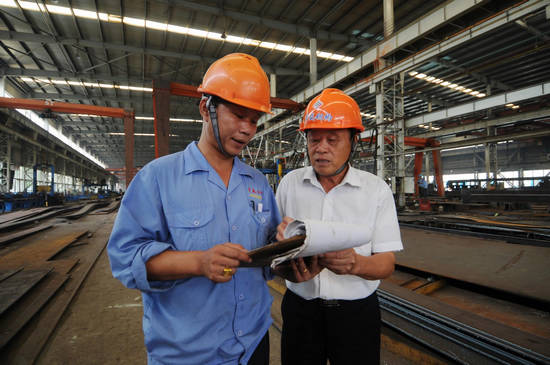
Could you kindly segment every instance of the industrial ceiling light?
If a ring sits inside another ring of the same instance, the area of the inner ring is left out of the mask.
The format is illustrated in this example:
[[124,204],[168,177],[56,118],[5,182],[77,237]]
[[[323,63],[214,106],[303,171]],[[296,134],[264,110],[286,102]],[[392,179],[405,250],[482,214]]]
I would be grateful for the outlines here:
[[151,92],[154,90],[151,88],[141,87],[124,85],[110,84],[91,82],[73,81],[49,79],[30,77],[20,77],[21,80],[27,82],[33,82],[40,83],[61,85],[74,86],[88,87],[107,88],[113,88],[123,90],[136,91]]
[[480,98],[485,97],[487,94],[468,88],[466,88],[455,83],[452,83],[448,81],[424,74],[425,73],[420,73],[416,71],[409,72],[409,76],[419,79],[423,79],[424,81],[428,82],[457,91],[460,91],[466,94]]
[[368,118],[375,118],[376,116],[377,115],[365,112],[361,112],[361,115]]
[[[0,0],[0,7],[21,8],[28,11],[47,12],[54,14],[70,16],[107,22],[120,23],[131,26],[187,35],[219,41],[226,41],[232,43],[277,50],[304,55],[310,55],[310,49],[301,48],[288,45],[284,45],[236,36],[226,34],[225,31],[223,33],[211,32],[203,30],[136,18],[86,10],[50,4],[37,3],[36,1],[6,0]],[[327,52],[317,51],[317,57],[338,61],[351,62],[353,57]]]

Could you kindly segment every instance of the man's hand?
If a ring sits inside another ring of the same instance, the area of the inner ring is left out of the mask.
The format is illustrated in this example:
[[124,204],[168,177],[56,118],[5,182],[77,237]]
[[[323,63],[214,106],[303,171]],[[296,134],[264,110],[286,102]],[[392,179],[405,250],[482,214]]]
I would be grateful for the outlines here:
[[236,271],[241,261],[250,262],[251,260],[246,251],[240,244],[231,243],[227,242],[213,247],[203,253],[200,258],[200,273],[204,276],[215,282],[223,283],[231,280],[232,276]]
[[350,249],[343,250],[330,252],[320,255],[319,260],[319,264],[324,267],[339,275],[343,275],[347,274],[354,275],[354,268],[357,262],[358,256],[354,249],[350,247]]
[[285,238],[284,235],[284,231],[289,223],[293,221],[294,219],[290,217],[286,216],[285,216],[280,224],[278,225],[277,230],[276,240],[279,241],[283,240]]
[[291,261],[291,265],[294,275],[295,282],[302,282],[310,280],[321,272],[323,268],[319,264],[317,255],[311,257],[309,266],[308,266],[303,258],[299,258]]
[[[293,260],[288,261],[279,265],[274,268],[273,272],[277,275],[282,277],[287,280],[297,283],[307,281],[311,279],[320,273],[323,269],[318,262],[318,256],[312,256],[305,259],[304,258],[300,258]],[[309,260],[309,264],[305,262]]]

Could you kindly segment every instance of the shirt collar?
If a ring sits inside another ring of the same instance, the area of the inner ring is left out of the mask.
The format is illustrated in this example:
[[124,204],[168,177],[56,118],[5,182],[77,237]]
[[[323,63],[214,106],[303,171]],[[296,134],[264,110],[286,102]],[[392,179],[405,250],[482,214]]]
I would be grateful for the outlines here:
[[[350,166],[340,185],[348,184],[348,185],[356,187],[360,187],[361,185],[360,178],[358,174],[358,170]],[[312,184],[319,184],[317,177],[312,166],[308,166],[303,177],[303,181],[309,180]]]
[[196,141],[192,141],[187,147],[184,152],[185,162],[185,175],[195,171],[208,171],[210,165],[204,156],[198,148]]
[[236,169],[236,172],[241,175],[246,175],[252,177],[251,167],[243,162],[237,157],[235,155],[234,160],[233,169]]
[[[185,158],[185,174],[191,173],[195,171],[208,171],[212,168],[210,164],[199,149],[196,141],[192,141],[187,147],[184,152]],[[241,175],[253,176],[250,170],[246,167],[249,167],[237,158],[239,157],[234,157],[233,169],[235,169],[235,172]]]

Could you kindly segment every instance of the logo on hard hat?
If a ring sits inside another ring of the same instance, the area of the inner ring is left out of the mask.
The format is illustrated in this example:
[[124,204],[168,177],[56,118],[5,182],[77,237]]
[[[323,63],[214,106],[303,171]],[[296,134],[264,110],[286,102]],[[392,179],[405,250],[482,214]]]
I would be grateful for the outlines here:
[[323,104],[324,103],[320,100],[318,100],[314,103],[313,108],[316,109],[320,108]]
[[311,121],[331,121],[333,118],[331,114],[323,111],[311,111],[307,116],[306,120]]

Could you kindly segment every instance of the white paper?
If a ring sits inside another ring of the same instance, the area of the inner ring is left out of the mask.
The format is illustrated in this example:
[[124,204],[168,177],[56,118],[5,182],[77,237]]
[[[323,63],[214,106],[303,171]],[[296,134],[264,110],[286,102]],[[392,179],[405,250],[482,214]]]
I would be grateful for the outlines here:
[[271,266],[274,267],[280,263],[294,258],[311,256],[328,252],[342,250],[361,246],[371,241],[371,231],[367,226],[336,222],[331,222],[312,220],[293,220],[286,228],[284,234],[285,238],[289,238],[296,235],[306,234],[306,238],[303,244],[299,247],[278,258],[274,259]]

